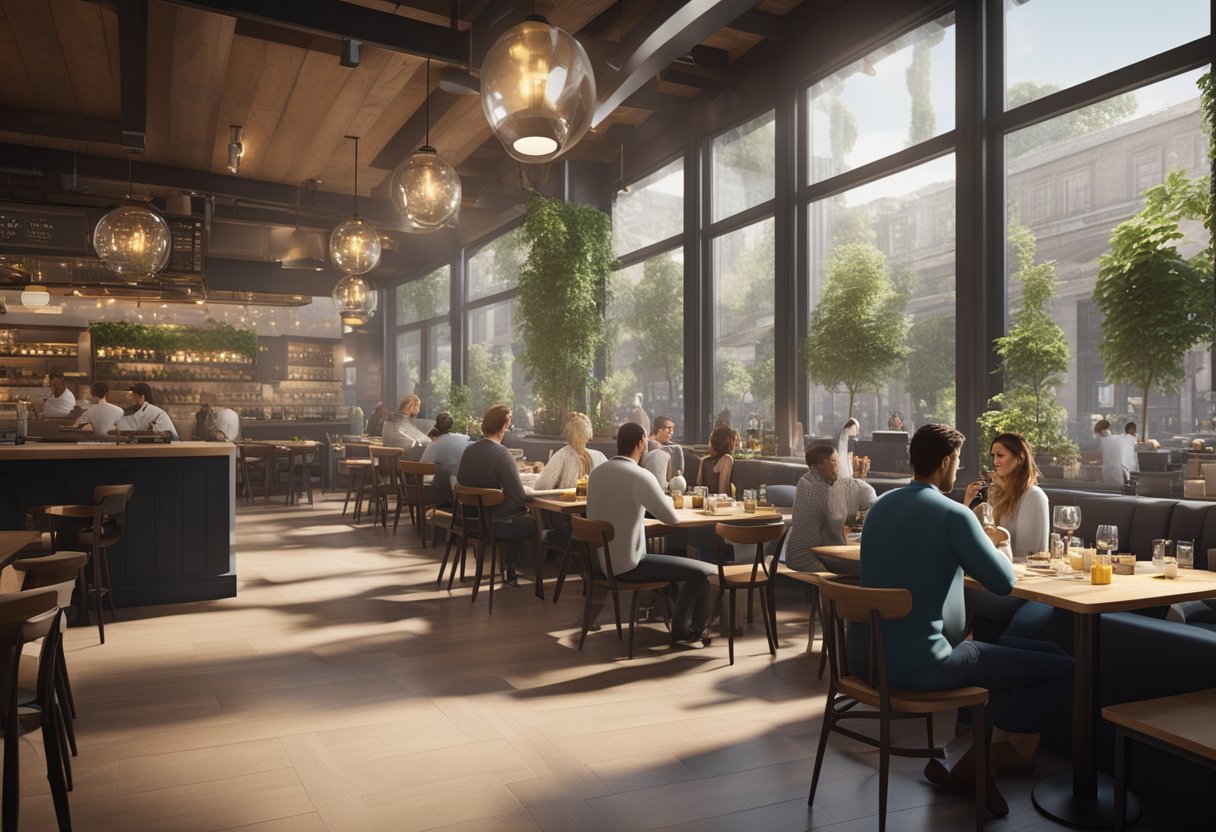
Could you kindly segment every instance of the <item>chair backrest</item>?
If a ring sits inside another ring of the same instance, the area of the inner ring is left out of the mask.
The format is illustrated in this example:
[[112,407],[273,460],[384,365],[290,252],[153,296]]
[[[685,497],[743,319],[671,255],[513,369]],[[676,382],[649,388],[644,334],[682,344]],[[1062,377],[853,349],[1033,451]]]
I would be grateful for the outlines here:
[[[398,471],[405,482],[406,496],[407,500],[419,506],[424,506],[426,501],[426,489],[424,480],[425,476],[436,474],[436,465],[432,463],[427,463],[406,459],[399,459],[397,463]],[[409,493],[412,488],[413,494]]]
[[882,625],[883,621],[904,618],[912,609],[912,596],[909,590],[897,588],[869,588],[855,585],[851,575],[842,579],[832,573],[821,572],[813,574],[813,579],[818,588],[825,617],[825,641],[833,687],[844,677],[849,676],[848,657],[849,653],[845,621],[867,624],[870,638],[869,668],[873,686],[883,700],[887,701],[888,693]]
[[237,445],[240,456],[244,461],[256,462],[260,462],[268,460],[274,455],[275,451],[274,447],[270,445],[247,443],[242,443]]
[[345,459],[367,459],[371,458],[371,444],[363,441],[346,441],[343,446]]
[[[716,538],[743,547],[754,544],[754,550],[750,580],[754,584],[762,574],[771,578],[775,578],[782,546],[790,528],[783,522],[755,525],[733,525],[720,523],[715,526]],[[716,547],[719,578],[725,586],[725,547],[719,542]],[[766,558],[766,544],[775,542],[770,557]],[[739,559],[735,562],[746,562]]]
[[[65,581],[75,581],[87,561],[88,555],[83,552],[61,551],[50,555],[14,561],[14,569],[25,574],[24,588],[29,589],[50,587]],[[69,601],[65,603],[61,596],[60,607],[67,607],[71,605]]]
[[[594,576],[598,568],[606,577],[610,587],[616,588],[616,578],[611,560],[609,543],[614,539],[614,529],[611,523],[606,521],[590,520],[578,515],[571,515],[572,530],[571,534],[572,540],[583,542],[588,577]],[[597,564],[594,555],[595,548],[603,548],[602,564]]]
[[456,511],[453,516],[459,517],[459,522],[467,529],[477,524],[481,534],[486,540],[493,540],[493,524],[488,509],[505,502],[505,495],[501,489],[468,487],[457,484],[453,489],[453,495],[456,501]]
[[380,474],[386,477],[393,477],[394,473],[394,463],[399,460],[403,452],[401,448],[372,445],[369,449],[371,456],[375,462]]
[[127,502],[133,497],[135,489],[133,485],[126,484],[122,485],[109,485],[95,486],[93,494],[94,502],[101,504],[103,516],[107,518],[118,518],[125,514]]
[[58,594],[50,589],[37,589],[0,595],[0,628],[18,626],[35,617],[57,608]]

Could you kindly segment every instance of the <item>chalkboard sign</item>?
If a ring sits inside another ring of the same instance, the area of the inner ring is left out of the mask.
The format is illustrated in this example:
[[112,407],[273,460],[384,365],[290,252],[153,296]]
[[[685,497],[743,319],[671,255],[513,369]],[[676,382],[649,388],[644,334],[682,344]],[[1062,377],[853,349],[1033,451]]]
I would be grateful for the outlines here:
[[204,223],[202,218],[165,216],[165,219],[169,226],[171,234],[171,249],[169,259],[164,270],[166,274],[185,275],[202,275],[204,256]]
[[89,223],[88,216],[84,209],[31,207],[0,202],[0,247],[15,250],[32,250],[51,251],[57,254],[89,254]]

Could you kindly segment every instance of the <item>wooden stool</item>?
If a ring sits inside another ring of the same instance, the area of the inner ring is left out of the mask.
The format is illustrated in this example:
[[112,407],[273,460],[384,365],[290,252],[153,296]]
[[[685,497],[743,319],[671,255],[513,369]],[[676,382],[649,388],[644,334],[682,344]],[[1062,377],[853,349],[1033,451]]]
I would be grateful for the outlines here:
[[[761,525],[734,525],[719,523],[714,527],[717,538],[739,546],[755,545],[754,556],[750,562],[725,563],[725,547],[720,544],[716,547],[718,574],[710,577],[719,585],[717,606],[721,609],[722,598],[726,594],[729,605],[729,624],[726,629],[730,664],[734,664],[734,641],[736,618],[736,593],[738,589],[760,590],[760,604],[771,655],[776,655],[777,639],[775,612],[775,580],[781,547],[790,528],[783,523],[772,523]],[[766,560],[765,545],[776,542],[772,555]]]

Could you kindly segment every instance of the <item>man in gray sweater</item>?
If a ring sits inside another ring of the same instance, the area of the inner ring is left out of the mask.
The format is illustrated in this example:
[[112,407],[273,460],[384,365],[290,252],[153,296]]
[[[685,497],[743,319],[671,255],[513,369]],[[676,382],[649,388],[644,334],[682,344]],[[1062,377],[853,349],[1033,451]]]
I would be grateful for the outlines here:
[[487,410],[482,420],[482,439],[469,445],[462,454],[457,472],[457,484],[468,487],[502,489],[506,500],[490,511],[494,521],[494,533],[497,541],[509,543],[511,561],[507,561],[505,581],[513,586],[518,584],[513,562],[523,542],[535,539],[535,526],[527,511],[527,501],[516,461],[502,442],[511,424],[511,411],[506,405],[494,405]]
[[618,428],[616,456],[592,470],[588,479],[588,498],[586,515],[589,519],[610,522],[615,535],[609,546],[613,570],[617,578],[628,581],[670,581],[680,584],[672,625],[672,643],[698,647],[709,643],[709,638],[703,638],[709,610],[708,576],[716,573],[716,568],[707,563],[683,557],[648,553],[645,544],[644,511],[648,511],[663,523],[674,525],[678,519],[671,502],[663,493],[654,477],[639,465],[640,461],[648,446],[644,429],[638,423],[628,422]]

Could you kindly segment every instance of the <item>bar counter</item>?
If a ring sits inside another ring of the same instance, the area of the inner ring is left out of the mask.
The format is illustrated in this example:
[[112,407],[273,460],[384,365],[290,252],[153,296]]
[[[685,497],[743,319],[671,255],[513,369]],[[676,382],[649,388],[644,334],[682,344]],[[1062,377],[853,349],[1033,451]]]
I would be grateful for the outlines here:
[[127,506],[125,539],[110,550],[109,559],[115,602],[121,607],[217,599],[236,596],[235,545],[235,445],[215,442],[181,442],[165,444],[80,443],[35,443],[0,446],[0,530],[23,529],[26,505],[89,504],[96,485],[131,483],[136,493]]

